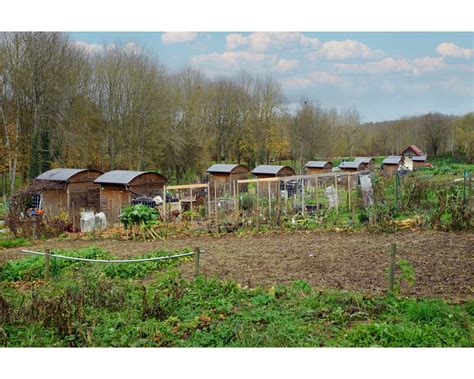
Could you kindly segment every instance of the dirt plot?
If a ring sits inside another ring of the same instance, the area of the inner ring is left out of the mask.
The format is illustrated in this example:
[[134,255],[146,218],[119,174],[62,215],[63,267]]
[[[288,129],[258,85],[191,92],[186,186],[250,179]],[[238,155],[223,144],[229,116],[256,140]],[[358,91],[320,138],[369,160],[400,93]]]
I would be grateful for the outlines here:
[[[292,232],[237,236],[229,235],[220,238],[212,237],[187,237],[162,241],[120,241],[106,240],[93,242],[89,241],[55,241],[39,242],[33,249],[58,248],[76,248],[94,245],[101,247],[121,257],[128,257],[162,248],[179,249],[198,246],[206,251],[201,260],[203,274],[223,278],[231,278],[245,286],[255,286],[260,285],[268,287],[301,279],[315,286],[368,292],[378,294],[385,292],[386,286],[386,274],[384,270],[388,264],[390,243],[397,242],[398,256],[411,262],[416,272],[416,282],[412,288],[403,290],[404,294],[418,296],[436,296],[457,300],[474,298],[473,284],[474,262],[474,233],[418,232],[389,234],[318,232]],[[0,250],[0,262],[20,255],[15,252],[19,249]],[[191,277],[194,263],[188,262],[182,265],[183,276]]]

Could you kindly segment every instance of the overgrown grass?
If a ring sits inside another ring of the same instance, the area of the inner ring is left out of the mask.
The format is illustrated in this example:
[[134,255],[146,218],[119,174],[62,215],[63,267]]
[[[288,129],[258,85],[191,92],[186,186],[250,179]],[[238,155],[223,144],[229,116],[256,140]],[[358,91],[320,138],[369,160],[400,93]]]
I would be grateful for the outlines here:
[[25,246],[29,245],[30,243],[27,239],[23,238],[8,238],[6,239],[0,239],[0,248],[9,248]]
[[[145,277],[150,273],[168,267],[172,267],[190,258],[188,257],[167,260],[136,263],[93,263],[55,258],[51,258],[51,274],[55,277],[60,277],[69,273],[73,270],[83,267],[87,269],[92,265],[101,265],[100,270],[107,276],[112,278],[116,277],[124,279],[136,279]],[[44,256],[31,256],[23,259],[13,260],[9,261],[0,267],[0,280],[9,281],[34,280],[44,278]],[[90,259],[117,259],[117,257],[97,247],[90,247],[76,250],[64,250],[56,249],[52,251],[52,254],[58,254],[72,257],[76,257]],[[169,251],[162,250],[136,256],[134,259],[158,257],[172,255],[176,254]]]
[[[191,281],[182,279],[177,269],[155,272],[153,280],[141,281],[134,272],[123,275],[109,275],[102,265],[65,266],[51,283],[37,286],[19,285],[5,278],[0,284],[0,345],[9,346],[181,346],[246,347],[275,346],[280,347],[311,346],[472,346],[474,302],[458,305],[435,299],[417,299],[388,297],[376,297],[343,291],[316,290],[303,281],[267,288],[245,289],[235,282],[200,277]],[[89,254],[100,255],[98,250]]]

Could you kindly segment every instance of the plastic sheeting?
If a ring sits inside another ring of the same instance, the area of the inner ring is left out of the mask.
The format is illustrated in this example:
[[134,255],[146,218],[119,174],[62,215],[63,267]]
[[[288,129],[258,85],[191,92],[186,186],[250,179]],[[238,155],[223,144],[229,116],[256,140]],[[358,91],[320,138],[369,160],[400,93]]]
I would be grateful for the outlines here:
[[363,204],[365,208],[369,207],[369,206],[373,205],[374,201],[373,196],[373,190],[372,183],[371,179],[369,175],[361,175],[359,176],[360,180],[361,188]]
[[95,214],[95,230],[97,230],[101,231],[107,228],[107,220],[105,214],[102,212],[98,212],[100,213]]
[[329,208],[332,208],[339,204],[339,197],[333,184],[325,189],[325,193],[328,199],[329,204]]
[[95,219],[94,212],[90,211],[84,211],[86,212],[81,212],[80,222],[80,226],[81,232],[94,232],[95,228]]

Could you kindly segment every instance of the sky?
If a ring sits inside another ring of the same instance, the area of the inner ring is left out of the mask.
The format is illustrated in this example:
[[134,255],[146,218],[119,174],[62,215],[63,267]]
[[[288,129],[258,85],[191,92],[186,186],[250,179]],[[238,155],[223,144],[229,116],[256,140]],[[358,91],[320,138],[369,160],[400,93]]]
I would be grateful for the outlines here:
[[234,75],[243,70],[262,76],[269,74],[281,83],[283,93],[291,111],[295,110],[303,99],[319,103],[323,107],[347,108],[356,106],[363,122],[391,120],[431,112],[460,115],[474,111],[474,33],[446,32],[340,32],[189,32],[70,32],[70,38],[78,45],[90,52],[101,51],[108,45],[147,50],[156,55],[161,63],[171,70],[178,70],[189,66],[197,68],[209,76]]

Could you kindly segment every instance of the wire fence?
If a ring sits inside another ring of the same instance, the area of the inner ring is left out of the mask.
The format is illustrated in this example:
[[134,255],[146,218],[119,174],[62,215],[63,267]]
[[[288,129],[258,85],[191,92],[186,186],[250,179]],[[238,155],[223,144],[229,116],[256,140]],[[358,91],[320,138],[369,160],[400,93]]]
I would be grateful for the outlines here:
[[[169,256],[158,257],[135,259],[113,260],[96,259],[92,259],[76,257],[72,257],[56,254],[40,252],[29,250],[21,250],[21,252],[36,255],[44,256],[48,255],[52,258],[56,258],[70,260],[86,262],[112,263],[136,263],[152,261],[158,261],[177,258],[182,257],[195,255],[197,252],[192,252],[175,255]],[[199,252],[202,253],[202,251]]]

